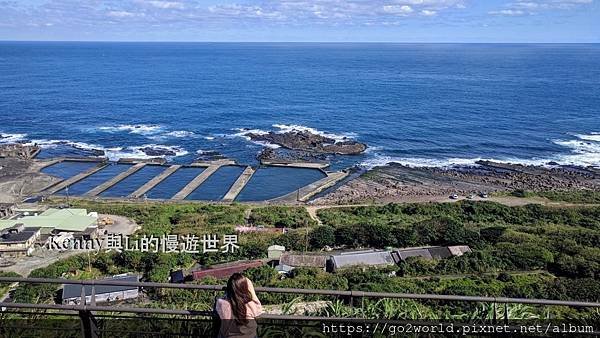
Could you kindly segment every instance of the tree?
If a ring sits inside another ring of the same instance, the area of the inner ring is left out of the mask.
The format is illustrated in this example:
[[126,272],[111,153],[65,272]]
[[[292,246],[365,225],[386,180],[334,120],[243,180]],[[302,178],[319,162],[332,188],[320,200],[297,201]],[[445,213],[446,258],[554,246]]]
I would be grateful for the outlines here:
[[326,246],[331,246],[329,247],[335,246],[335,229],[329,226],[320,226],[315,228],[310,232],[309,237],[309,242],[311,247],[315,249],[320,249]]

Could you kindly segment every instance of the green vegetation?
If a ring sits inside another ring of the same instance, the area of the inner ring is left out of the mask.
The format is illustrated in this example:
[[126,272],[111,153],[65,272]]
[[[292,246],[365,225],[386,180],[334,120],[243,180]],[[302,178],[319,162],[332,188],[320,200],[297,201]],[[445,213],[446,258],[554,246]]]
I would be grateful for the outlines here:
[[249,223],[256,225],[265,225],[283,228],[298,228],[315,226],[316,222],[312,220],[304,208],[281,206],[267,206],[269,207],[253,208],[249,218]]
[[325,209],[318,213],[325,225],[335,229],[335,240],[329,246],[402,247],[429,245],[446,245],[467,244],[475,251],[471,254],[438,262],[409,261],[401,265],[402,271],[411,274],[425,272],[430,275],[454,273],[493,272],[509,270],[547,270],[558,276],[600,279],[600,207],[557,208],[534,205],[511,207],[489,202],[460,202],[462,203],[389,205],[383,206]]
[[539,197],[546,198],[552,201],[579,204],[600,204],[600,191],[588,190],[578,189],[580,190],[558,190],[535,192],[524,190],[516,190],[510,193],[505,193],[505,194],[516,197],[523,198]]
[[[10,284],[11,283],[0,283],[0,298],[5,295],[5,293],[9,290]],[[22,277],[18,274],[13,272],[4,272],[0,271],[0,277]]]
[[[562,208],[534,205],[510,207],[495,203],[466,201],[457,203],[429,204],[393,204],[378,206],[321,209],[318,214],[324,225],[317,226],[302,207],[266,207],[252,208],[246,205],[160,204],[136,204],[77,202],[77,206],[104,213],[112,213],[131,217],[143,227],[139,234],[232,234],[236,225],[260,224],[269,227],[285,226],[292,229],[285,234],[264,232],[240,235],[240,250],[233,254],[170,254],[115,252],[99,254],[88,260],[87,256],[77,256],[34,271],[31,276],[82,278],[126,272],[138,272],[144,280],[165,282],[171,269],[192,267],[196,262],[206,265],[242,259],[265,258],[268,245],[282,244],[289,250],[319,250],[326,246],[341,248],[372,247],[376,248],[433,245],[469,245],[474,251],[459,257],[430,261],[413,257],[397,266],[382,268],[363,267],[331,273],[316,269],[297,269],[284,279],[273,269],[266,266],[246,271],[258,286],[412,293],[424,293],[594,301],[600,301],[600,207],[588,206]],[[473,315],[489,316],[490,308],[473,304],[440,303],[423,301],[387,301],[380,303],[363,300],[358,309],[331,297],[305,296],[302,301],[326,300],[328,305],[317,312],[323,314],[357,314],[374,317],[406,318],[418,313],[425,318],[447,318]],[[152,301],[146,306],[181,307],[209,310],[217,293],[181,290],[161,290],[148,293]],[[555,317],[599,316],[594,312],[555,308],[513,307],[513,316],[546,318]],[[20,301],[48,301],[56,295],[57,286],[20,287],[13,296]],[[290,304],[297,296],[270,293],[259,295],[265,304]],[[223,280],[205,279],[200,283],[223,284]],[[368,310],[369,305],[380,310]]]

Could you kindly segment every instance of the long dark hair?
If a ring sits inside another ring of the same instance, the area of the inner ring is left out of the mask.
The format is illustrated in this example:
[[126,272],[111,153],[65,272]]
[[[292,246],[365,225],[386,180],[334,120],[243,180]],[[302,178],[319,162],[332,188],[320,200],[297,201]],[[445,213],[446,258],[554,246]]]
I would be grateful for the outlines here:
[[230,303],[235,321],[239,325],[246,325],[248,322],[246,304],[251,301],[251,298],[246,279],[241,273],[234,273],[227,282],[226,293],[227,298]]

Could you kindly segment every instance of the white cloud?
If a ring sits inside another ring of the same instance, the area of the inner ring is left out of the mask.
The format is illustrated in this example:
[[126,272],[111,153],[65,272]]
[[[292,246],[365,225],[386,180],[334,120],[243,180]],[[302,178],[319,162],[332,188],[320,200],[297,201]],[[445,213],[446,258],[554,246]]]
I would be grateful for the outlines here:
[[503,9],[505,10],[491,11],[488,13],[494,15],[515,16],[521,16],[526,14],[527,13],[521,10],[507,9]]
[[111,17],[120,18],[135,17],[136,15],[136,13],[134,13],[126,11],[110,11],[106,14]]
[[411,6],[407,5],[384,5],[383,8],[384,12],[400,15],[406,15],[414,12],[414,10]]
[[35,5],[26,6],[19,2],[0,0],[0,16],[9,18],[9,23],[15,26],[33,23],[41,25],[51,21],[55,26],[76,27],[100,27],[103,23],[112,24],[118,21],[126,21],[150,27],[155,27],[167,24],[171,27],[182,27],[237,26],[247,20],[269,24],[284,24],[292,26],[321,25],[339,26],[344,25],[398,25],[407,17],[420,18],[437,16],[442,17],[447,12],[463,10],[470,0],[212,0],[208,3],[204,0],[41,0]]
[[530,15],[535,14],[541,11],[554,10],[570,10],[585,6],[593,3],[593,0],[521,0],[517,0],[505,4],[503,9],[491,11],[488,13],[494,15],[515,16]]
[[149,4],[157,8],[168,9],[184,9],[185,5],[184,4],[180,2],[170,1],[148,1]]

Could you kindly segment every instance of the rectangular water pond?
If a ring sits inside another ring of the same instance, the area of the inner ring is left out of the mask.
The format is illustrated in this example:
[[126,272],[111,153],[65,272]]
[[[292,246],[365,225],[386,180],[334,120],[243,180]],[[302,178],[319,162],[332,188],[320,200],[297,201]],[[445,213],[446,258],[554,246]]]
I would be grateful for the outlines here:
[[229,190],[240,174],[244,171],[245,167],[239,166],[223,166],[210,176],[196,189],[192,193],[185,198],[188,200],[221,200]]
[[72,161],[63,161],[44,168],[40,171],[43,173],[64,179],[68,179],[78,174],[87,171],[100,164],[98,162]]
[[163,171],[169,167],[157,165],[147,165],[142,168],[124,179],[100,194],[101,197],[126,197],[153,178],[163,172]]
[[170,199],[191,181],[202,172],[204,171],[204,168],[198,167],[181,167],[145,194],[147,197],[153,199]]
[[[68,187],[69,191],[69,195],[75,196],[82,195],[99,185],[107,181],[117,175],[125,171],[131,167],[131,165],[125,164],[119,164],[111,163],[107,165],[107,166],[91,175],[78,182],[75,183]],[[63,189],[56,194],[62,195],[66,195],[65,189]]]
[[260,167],[254,174],[246,186],[245,186],[236,199],[236,201],[261,201],[268,200],[282,196],[295,191],[307,185],[326,177],[325,173],[317,169],[301,168],[277,167]]

